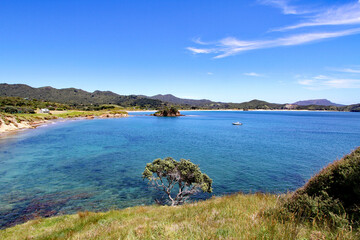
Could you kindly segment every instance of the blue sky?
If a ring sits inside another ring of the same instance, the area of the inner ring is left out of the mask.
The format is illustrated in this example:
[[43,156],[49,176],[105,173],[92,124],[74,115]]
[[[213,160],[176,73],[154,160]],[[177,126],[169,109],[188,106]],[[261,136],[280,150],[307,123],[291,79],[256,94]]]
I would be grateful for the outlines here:
[[170,93],[180,97],[232,102],[239,102],[257,99],[280,103],[290,103],[298,100],[324,98],[340,103],[349,104],[360,102],[360,0],[327,1],[321,0],[304,1],[298,0],[225,0],[150,0],[82,0],[25,1],[15,0],[2,0],[0,4],[0,82],[28,84],[35,87],[52,86],[57,88],[76,87],[89,91],[108,90],[121,94],[139,94],[150,95]]

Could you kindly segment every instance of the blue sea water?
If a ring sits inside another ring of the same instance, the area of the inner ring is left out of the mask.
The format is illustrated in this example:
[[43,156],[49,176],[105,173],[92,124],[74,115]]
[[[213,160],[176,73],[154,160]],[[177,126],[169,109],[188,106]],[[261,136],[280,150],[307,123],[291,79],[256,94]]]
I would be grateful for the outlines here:
[[[238,192],[269,192],[280,193],[294,190],[304,184],[311,176],[329,163],[360,146],[360,113],[332,112],[299,112],[253,111],[244,112],[228,111],[209,111],[183,112],[185,117],[169,118],[145,116],[149,113],[132,113],[129,118],[83,120],[60,122],[33,130],[27,130],[0,140],[0,227],[6,227],[39,216],[74,213],[78,211],[100,211],[153,203],[157,193],[142,180],[141,174],[146,164],[157,158],[171,157],[189,159],[200,166],[201,170],[209,175],[213,180],[214,196]],[[242,126],[231,125],[236,121],[243,122]],[[199,197],[206,198],[212,196],[208,194]]]

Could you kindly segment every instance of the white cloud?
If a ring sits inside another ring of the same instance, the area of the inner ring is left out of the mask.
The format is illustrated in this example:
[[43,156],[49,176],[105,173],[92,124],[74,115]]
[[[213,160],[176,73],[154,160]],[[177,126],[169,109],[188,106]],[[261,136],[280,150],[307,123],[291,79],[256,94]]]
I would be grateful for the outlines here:
[[310,78],[311,79],[306,79],[298,80],[297,83],[304,86],[309,89],[314,90],[328,89],[335,88],[337,89],[360,88],[360,79],[339,78],[326,76],[322,75],[321,75]]
[[287,0],[261,0],[259,1],[261,4],[273,6],[281,9],[284,15],[285,14],[291,14],[295,15],[308,13],[309,11],[304,10],[300,10],[298,7],[292,6],[289,4]]
[[223,39],[214,44],[213,48],[198,48],[188,47],[187,49],[196,54],[221,53],[214,57],[216,58],[222,58],[233,55],[243,52],[258,49],[270,48],[274,47],[287,46],[299,45],[309,43],[320,40],[350,35],[360,33],[360,28],[355,28],[349,30],[330,32],[318,32],[301,34],[297,34],[271,40],[242,41],[231,37]]
[[244,73],[243,75],[254,77],[260,77],[264,75],[253,72],[250,72],[248,73]]
[[299,80],[298,83],[302,85],[308,85],[309,86],[314,84],[315,80],[309,79],[302,79],[304,80]]
[[332,7],[321,9],[318,12],[311,16],[306,16],[306,21],[293,25],[276,29],[274,31],[282,31],[296,29],[306,27],[324,26],[339,25],[349,25],[360,24],[360,1],[352,3],[343,5],[332,6]]
[[207,43],[203,42],[200,38],[196,38],[192,40],[194,41],[192,42],[194,42],[201,45],[207,45]]
[[317,75],[319,76],[315,76],[314,79],[319,80],[320,80],[328,79],[328,77],[324,75]]
[[207,72],[208,75],[213,75],[213,73],[211,72]]
[[[356,27],[349,29],[349,25],[360,24],[360,0],[355,2],[351,3],[324,8],[312,8],[312,11],[309,11],[303,7],[299,7],[291,5],[289,0],[257,0],[262,4],[269,5],[280,8],[284,14],[291,14],[304,15],[305,21],[297,24],[277,29],[276,31],[282,31],[306,27],[310,27],[332,25],[346,25],[346,29],[329,32],[311,32],[288,35],[273,39],[264,39],[249,41],[240,40],[233,37],[224,38],[215,42],[203,42],[198,38],[193,41],[201,47],[187,47],[188,50],[195,54],[218,54],[213,58],[222,58],[243,52],[258,49],[272,48],[275,47],[300,45],[326,39],[339,37],[356,34],[360,33],[360,28]],[[358,73],[358,71],[356,70],[351,73]],[[352,70],[346,69],[349,73]],[[205,46],[211,46],[209,48]]]
[[335,71],[347,73],[353,73],[357,74],[359,73],[360,75],[360,69],[346,68],[343,68],[339,69],[332,69]]
[[196,54],[201,53],[209,53],[214,52],[213,49],[202,49],[190,47],[187,48],[187,49]]

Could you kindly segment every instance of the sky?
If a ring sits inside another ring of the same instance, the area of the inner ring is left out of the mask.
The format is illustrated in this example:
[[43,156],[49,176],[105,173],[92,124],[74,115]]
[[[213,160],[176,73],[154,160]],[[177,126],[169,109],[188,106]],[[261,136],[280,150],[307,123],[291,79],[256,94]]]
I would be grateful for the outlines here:
[[60,88],[76,87],[88,91],[109,90],[122,95],[137,94],[152,96],[158,94],[172,94],[179,97],[229,102],[241,102],[258,99],[276,103],[291,103],[300,100],[325,98],[337,103],[347,104],[360,103],[360,0],[176,0],[23,0],[0,0],[0,83],[21,83],[36,87],[49,86]]

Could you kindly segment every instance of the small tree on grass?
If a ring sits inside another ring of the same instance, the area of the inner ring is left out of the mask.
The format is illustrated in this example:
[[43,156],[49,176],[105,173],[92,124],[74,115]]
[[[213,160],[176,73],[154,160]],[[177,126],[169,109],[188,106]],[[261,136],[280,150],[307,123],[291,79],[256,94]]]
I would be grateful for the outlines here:
[[[183,204],[190,196],[202,191],[202,192],[212,193],[212,179],[205,174],[201,172],[199,166],[194,164],[189,160],[182,159],[177,161],[170,157],[162,159],[158,158],[151,163],[147,164],[142,175],[144,179],[148,179],[150,184],[151,184],[157,189],[164,192],[170,200],[172,206]],[[174,188],[178,188],[178,192],[174,194],[171,193]]]

